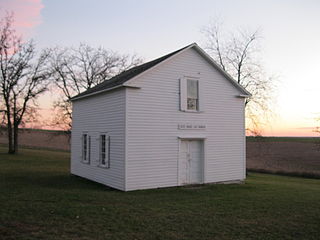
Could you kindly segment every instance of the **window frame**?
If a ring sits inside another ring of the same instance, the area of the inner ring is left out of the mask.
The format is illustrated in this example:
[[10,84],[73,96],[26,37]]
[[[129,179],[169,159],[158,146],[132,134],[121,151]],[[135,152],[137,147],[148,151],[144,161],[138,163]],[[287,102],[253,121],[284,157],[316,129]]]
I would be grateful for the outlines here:
[[[203,94],[201,88],[202,90],[202,84],[200,80],[200,77],[190,76],[184,76],[180,78],[180,111],[182,112],[197,113],[201,113],[204,111],[203,108]],[[197,82],[197,102],[196,109],[188,109],[188,80],[195,81]]]
[[81,142],[81,151],[82,153],[81,158],[81,162],[83,163],[90,164],[91,146],[91,136],[87,133],[89,132],[84,132],[82,133]]
[[[186,102],[187,100],[186,105],[186,110],[192,112],[199,112],[199,94],[200,96],[199,91],[199,80],[197,79],[186,78]],[[191,81],[196,82],[197,90],[196,88],[197,94],[197,98],[192,98],[187,95],[189,95],[188,82]],[[188,102],[189,104],[189,99],[197,101],[196,102],[196,108],[194,109],[189,109]]]
[[[109,169],[110,167],[110,135],[107,133],[100,133],[99,136],[99,167],[105,168]],[[102,141],[103,137],[104,135],[104,146],[102,145],[103,143]],[[102,156],[104,155],[104,163],[102,162],[103,160]],[[104,149],[104,152],[102,152],[102,149]]]

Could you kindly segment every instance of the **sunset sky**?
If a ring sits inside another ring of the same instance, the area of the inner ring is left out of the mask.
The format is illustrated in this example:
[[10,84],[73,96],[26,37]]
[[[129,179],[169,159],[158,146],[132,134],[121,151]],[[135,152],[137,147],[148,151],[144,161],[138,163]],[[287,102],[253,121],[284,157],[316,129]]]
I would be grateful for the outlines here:
[[[122,0],[116,1],[92,0],[0,0],[0,9],[2,13],[7,10],[15,12],[16,26],[18,31],[26,38],[34,38],[39,48],[52,47],[57,45],[64,46],[78,45],[80,41],[95,46],[100,46],[123,53],[136,53],[146,61],[153,59],[196,41],[201,46],[205,45],[205,38],[201,32],[202,28],[218,17],[223,20],[226,28],[230,30],[242,27],[253,30],[259,28],[262,33],[263,61],[268,74],[277,76],[278,84],[273,110],[274,116],[270,121],[269,126],[265,128],[264,135],[281,136],[314,136],[313,128],[317,125],[315,118],[320,115],[320,0],[269,0],[263,1],[245,0],[241,1],[221,0],[163,0],[159,1],[145,0]],[[40,99],[43,112],[50,113],[52,94],[48,93]]]

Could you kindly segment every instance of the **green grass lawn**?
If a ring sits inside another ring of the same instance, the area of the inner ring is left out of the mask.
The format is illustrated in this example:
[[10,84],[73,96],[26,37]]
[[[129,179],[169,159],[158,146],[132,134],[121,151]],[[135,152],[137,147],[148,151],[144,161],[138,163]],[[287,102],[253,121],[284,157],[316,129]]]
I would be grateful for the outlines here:
[[4,148],[0,148],[0,239],[166,239],[220,239],[320,239],[320,180],[278,176],[261,174],[249,174],[246,184],[236,185],[208,185],[197,187],[170,188],[129,192],[120,192],[69,174],[69,154],[65,152],[26,149],[22,149],[19,155],[15,156],[6,155]]

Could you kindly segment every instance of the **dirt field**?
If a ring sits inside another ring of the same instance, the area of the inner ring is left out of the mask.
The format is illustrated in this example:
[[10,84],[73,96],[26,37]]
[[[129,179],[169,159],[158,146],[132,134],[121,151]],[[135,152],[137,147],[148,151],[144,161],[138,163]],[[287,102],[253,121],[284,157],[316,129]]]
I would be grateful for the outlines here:
[[309,142],[305,141],[304,142],[292,141],[280,142],[282,141],[267,141],[255,142],[247,141],[247,168],[262,171],[264,170],[276,173],[295,173],[299,175],[303,175],[308,176],[316,175],[320,177],[320,152],[319,145],[313,142]]
[[[41,130],[37,129],[23,129],[19,131],[19,144],[22,146],[32,147],[37,148],[52,149],[63,150],[67,151],[70,150],[69,137],[69,135],[62,131]],[[7,136],[5,131],[4,130],[0,130],[0,144],[7,144]]]

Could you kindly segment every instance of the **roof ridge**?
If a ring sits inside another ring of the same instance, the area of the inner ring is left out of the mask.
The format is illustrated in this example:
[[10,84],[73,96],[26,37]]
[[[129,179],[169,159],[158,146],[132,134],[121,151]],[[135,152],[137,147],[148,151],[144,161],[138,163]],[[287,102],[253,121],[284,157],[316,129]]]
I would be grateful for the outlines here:
[[85,91],[71,98],[71,101],[84,97],[96,94],[114,89],[120,87],[125,87],[124,83],[130,80],[148,70],[167,59],[186,49],[194,47],[197,52],[205,59],[229,81],[241,92],[244,93],[241,96],[247,97],[251,95],[247,90],[238,83],[224,70],[220,66],[201,48],[195,42],[184,47],[165,55],[134,67],[124,71],[117,75],[108,79],[107,79],[93,87],[88,89]]

